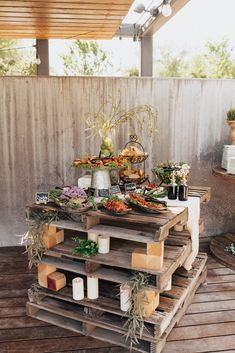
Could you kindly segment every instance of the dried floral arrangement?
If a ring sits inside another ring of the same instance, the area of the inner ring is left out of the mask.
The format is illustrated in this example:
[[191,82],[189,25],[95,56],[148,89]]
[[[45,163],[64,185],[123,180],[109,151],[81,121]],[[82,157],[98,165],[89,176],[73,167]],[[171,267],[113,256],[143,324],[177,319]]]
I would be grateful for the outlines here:
[[[86,121],[87,125],[86,131],[88,134],[88,138],[96,136],[98,134],[101,136],[102,140],[100,151],[101,157],[114,156],[114,146],[111,137],[111,133],[118,128],[123,124],[130,123],[131,127],[131,133],[134,134],[136,133],[140,135],[147,136],[151,136],[157,132],[157,112],[152,106],[148,105],[142,105],[136,106],[127,110],[121,109],[121,99],[117,98],[109,97],[109,99],[101,105],[98,111],[93,114],[88,116]],[[138,131],[135,131],[137,127]]]
[[152,276],[146,273],[140,272],[135,272],[131,280],[126,283],[130,288],[130,300],[131,304],[129,310],[125,313],[128,317],[127,321],[125,322],[124,326],[127,330],[125,337],[127,341],[130,340],[130,351],[133,347],[133,345],[139,344],[138,335],[141,339],[145,328],[144,320],[143,303],[146,302],[145,294],[143,290],[151,284],[152,280]]
[[50,223],[53,221],[59,221],[57,220],[68,218],[64,213],[52,210],[38,209],[33,211],[28,222],[28,230],[22,237],[22,241],[21,243],[25,245],[27,254],[28,254],[29,266],[30,270],[33,266],[37,266],[41,260],[43,255],[46,250],[45,243],[44,245],[43,238],[44,232],[46,232],[45,224]]

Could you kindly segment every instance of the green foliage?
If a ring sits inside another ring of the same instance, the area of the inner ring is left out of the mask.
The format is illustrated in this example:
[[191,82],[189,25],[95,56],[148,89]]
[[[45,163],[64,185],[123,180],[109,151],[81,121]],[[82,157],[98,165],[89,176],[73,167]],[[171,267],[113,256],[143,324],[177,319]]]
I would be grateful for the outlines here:
[[171,49],[162,49],[159,58],[156,63],[158,68],[157,75],[161,77],[181,77],[204,78],[235,78],[235,66],[234,49],[226,38],[223,38],[217,41],[207,41],[203,53],[197,54],[190,58],[188,52],[184,50],[174,55]]
[[139,77],[139,69],[135,67],[134,67],[132,68],[131,68],[127,70],[126,71],[127,76],[132,77]]
[[23,49],[17,50],[16,48],[21,46],[20,41],[16,40],[4,39],[0,39],[0,75],[36,75],[36,65],[32,63],[34,55],[33,49]]
[[176,54],[174,54],[170,48],[165,47],[160,49],[160,57],[156,62],[158,74],[161,77],[184,77],[186,74],[188,68],[188,64],[186,58],[187,52],[184,50]]
[[230,121],[234,121],[235,119],[235,109],[230,109],[227,113],[227,120]]
[[73,250],[73,254],[79,254],[85,257],[89,257],[98,253],[98,244],[90,240],[83,240],[78,237],[73,237],[75,238],[71,238],[78,244]]
[[76,40],[70,45],[68,54],[62,56],[63,61],[64,65],[64,70],[66,75],[85,75],[92,76],[102,74],[110,64],[108,60],[108,55],[100,46],[96,41],[88,41]]

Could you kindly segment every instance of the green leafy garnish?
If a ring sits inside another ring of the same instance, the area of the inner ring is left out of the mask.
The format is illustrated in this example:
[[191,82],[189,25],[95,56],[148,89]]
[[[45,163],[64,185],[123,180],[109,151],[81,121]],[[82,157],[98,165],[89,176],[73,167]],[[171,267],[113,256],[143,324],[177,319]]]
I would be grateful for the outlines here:
[[81,239],[78,237],[73,237],[72,240],[79,244],[74,248],[72,253],[75,254],[79,254],[85,257],[89,257],[98,253],[98,244],[90,240],[85,240]]

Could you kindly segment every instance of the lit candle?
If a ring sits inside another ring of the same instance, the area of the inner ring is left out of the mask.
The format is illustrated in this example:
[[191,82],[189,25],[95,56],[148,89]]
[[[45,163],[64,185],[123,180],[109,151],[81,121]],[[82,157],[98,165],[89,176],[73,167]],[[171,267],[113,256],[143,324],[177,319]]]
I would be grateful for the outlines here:
[[98,238],[98,252],[102,254],[104,254],[109,253],[110,249],[110,237],[102,235],[101,234]]
[[88,240],[90,240],[97,243],[98,241],[98,234],[93,232],[88,232]]
[[97,299],[99,295],[99,287],[98,278],[94,276],[88,276],[87,279],[87,295],[88,299]]
[[125,283],[120,286],[120,306],[121,310],[126,312],[126,311],[130,309],[131,305],[130,294],[131,296],[131,290],[129,285]]
[[165,289],[165,291],[167,291],[171,290],[172,286],[172,276],[171,276],[169,281],[168,281],[167,285]]
[[73,299],[76,300],[80,300],[84,299],[84,283],[83,278],[77,277],[72,280],[72,285]]

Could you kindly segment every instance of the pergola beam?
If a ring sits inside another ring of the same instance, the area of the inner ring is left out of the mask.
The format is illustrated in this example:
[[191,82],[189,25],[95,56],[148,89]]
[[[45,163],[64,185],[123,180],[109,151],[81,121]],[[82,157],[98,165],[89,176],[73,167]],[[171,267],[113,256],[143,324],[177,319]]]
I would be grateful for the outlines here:
[[152,18],[151,22],[149,24],[148,23],[146,28],[143,28],[142,38],[143,37],[147,36],[148,37],[155,34],[162,26],[166,23],[191,0],[172,0],[171,3],[172,11],[172,15],[168,17],[165,17],[161,14],[156,17],[157,18]]

